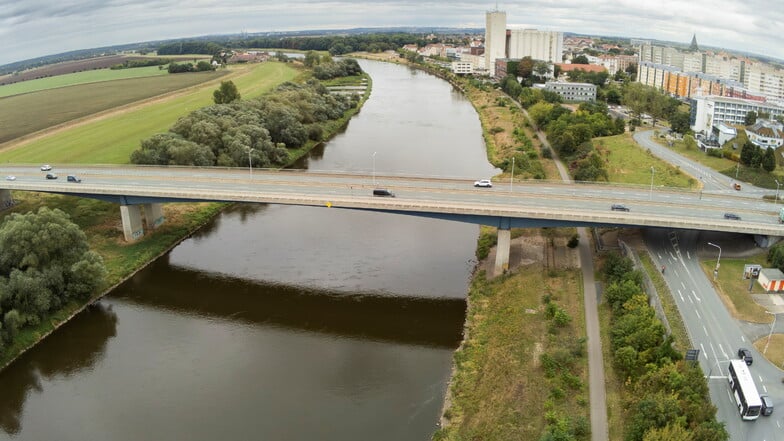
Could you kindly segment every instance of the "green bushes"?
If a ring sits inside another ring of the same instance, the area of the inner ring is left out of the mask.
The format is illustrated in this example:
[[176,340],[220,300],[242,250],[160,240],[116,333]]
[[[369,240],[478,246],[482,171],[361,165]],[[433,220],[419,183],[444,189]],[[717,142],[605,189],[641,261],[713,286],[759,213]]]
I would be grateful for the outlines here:
[[726,441],[729,436],[722,424],[715,422],[715,407],[705,404],[710,402],[707,385],[699,366],[680,362],[681,355],[673,349],[671,337],[666,335],[664,327],[649,305],[640,283],[641,275],[634,270],[630,260],[615,253],[608,255],[602,272],[608,285],[606,291],[607,301],[612,311],[611,348],[615,368],[624,378],[624,403],[628,413],[626,418],[625,441],[640,441],[651,438],[656,433],[682,431],[695,434],[692,439]]

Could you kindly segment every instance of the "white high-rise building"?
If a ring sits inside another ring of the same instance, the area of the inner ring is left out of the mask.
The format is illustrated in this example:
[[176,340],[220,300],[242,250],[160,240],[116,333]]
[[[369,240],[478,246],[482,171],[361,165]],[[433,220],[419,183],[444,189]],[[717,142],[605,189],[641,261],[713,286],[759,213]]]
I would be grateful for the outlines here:
[[495,60],[498,59],[506,58],[506,12],[496,10],[486,12],[485,55],[485,64],[492,78],[495,74]]
[[561,32],[541,31],[534,29],[511,29],[510,31],[508,52],[507,57],[511,59],[519,59],[528,56],[535,60],[540,60],[555,63],[561,63],[563,54],[563,35]]

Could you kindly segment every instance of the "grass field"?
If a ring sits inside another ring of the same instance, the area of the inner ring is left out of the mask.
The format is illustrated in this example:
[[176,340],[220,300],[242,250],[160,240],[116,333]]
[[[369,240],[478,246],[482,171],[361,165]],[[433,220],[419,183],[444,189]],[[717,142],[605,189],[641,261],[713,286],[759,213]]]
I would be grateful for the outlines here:
[[652,176],[651,167],[655,170],[653,174],[653,185],[658,186],[684,188],[697,188],[697,180],[687,175],[675,167],[659,159],[641,148],[632,138],[630,133],[620,135],[596,138],[593,143],[608,162],[609,181],[618,183],[650,185]]
[[[212,104],[212,93],[217,87],[218,81],[226,79],[213,77],[214,81],[207,81],[194,90],[184,95],[160,102],[153,103],[115,115],[79,126],[32,141],[21,148],[0,151],[0,161],[19,163],[80,163],[91,164],[128,163],[131,152],[139,147],[142,140],[156,133],[165,132],[179,117],[199,108]],[[240,68],[231,79],[236,84],[244,98],[256,96],[284,81],[291,80],[298,74],[297,70],[287,64],[269,62]],[[158,80],[171,77],[155,77],[146,80]]]
[[0,144],[50,127],[117,107],[210,81],[225,75],[226,71],[160,76],[111,81],[60,88],[7,97],[0,99],[0,119],[3,123],[0,127]]
[[21,94],[63,87],[107,81],[155,76],[170,75],[166,69],[159,69],[157,66],[139,68],[111,70],[112,69],[101,69],[62,75],[46,78],[32,80],[0,86],[0,98]]
[[[750,298],[750,294],[759,294],[764,292],[761,286],[755,281],[752,285],[752,289],[749,293],[749,280],[742,278],[744,264],[758,264],[767,266],[765,253],[742,259],[721,259],[718,281],[712,282],[731,315],[737,319],[743,320],[755,323],[768,323],[772,322],[772,317],[765,309]],[[702,268],[709,280],[713,280],[713,271],[716,265],[716,260],[701,261]]]

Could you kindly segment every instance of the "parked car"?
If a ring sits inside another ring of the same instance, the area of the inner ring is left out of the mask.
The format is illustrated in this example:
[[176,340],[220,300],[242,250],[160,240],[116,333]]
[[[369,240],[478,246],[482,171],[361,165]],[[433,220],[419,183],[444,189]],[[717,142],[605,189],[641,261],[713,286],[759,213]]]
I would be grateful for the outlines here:
[[12,175],[7,175],[5,179],[9,181],[13,181],[16,180],[16,177]]
[[736,220],[741,220],[741,217],[738,215],[734,213],[724,213],[724,217],[725,219]]
[[739,348],[738,351],[738,357],[743,360],[744,360],[747,365],[751,365],[753,362],[753,358],[750,350],[749,350],[745,348]]
[[742,187],[741,188],[741,184],[737,183],[733,183],[733,189],[738,190],[736,191],[740,191]]
[[622,204],[612,204],[611,209],[613,211],[622,211],[629,212],[630,210],[628,207]]
[[52,173],[47,173],[46,175],[46,179],[56,179],[59,177],[56,174]]
[[374,189],[373,192],[373,196],[386,197],[395,197],[395,194],[390,191],[386,189]]
[[82,180],[76,176],[74,175],[67,175],[67,181],[70,182],[81,183]]
[[52,169],[51,165],[45,164],[46,165],[42,165],[40,169],[42,171],[48,171],[52,170]]
[[774,407],[772,399],[766,394],[761,394],[760,398],[762,402],[761,413],[764,416],[770,416],[773,412]]
[[484,180],[479,180],[474,182],[474,186],[476,187],[480,187],[491,188],[492,186],[492,182],[488,179],[482,179]]

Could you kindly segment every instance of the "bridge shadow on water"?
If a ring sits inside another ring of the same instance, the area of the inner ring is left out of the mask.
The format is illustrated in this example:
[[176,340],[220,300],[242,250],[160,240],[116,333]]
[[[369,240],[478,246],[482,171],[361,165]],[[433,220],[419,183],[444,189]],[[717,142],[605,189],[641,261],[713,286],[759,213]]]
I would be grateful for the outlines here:
[[66,378],[85,370],[89,370],[103,357],[108,341],[116,335],[118,317],[109,306],[97,304],[89,307],[76,317],[41,342],[34,348],[21,356],[0,373],[0,429],[9,434],[17,434],[21,429],[21,419],[24,403],[29,394],[42,391],[41,379]]
[[455,350],[462,339],[466,305],[465,299],[406,297],[368,293],[344,293],[325,291],[304,287],[265,283],[169,265],[168,255],[162,257],[112,292],[111,298],[185,314],[236,321],[293,330],[329,334],[342,337]]

